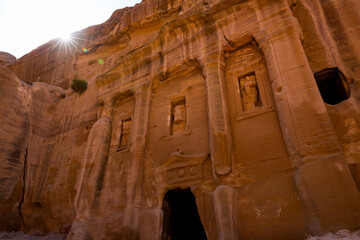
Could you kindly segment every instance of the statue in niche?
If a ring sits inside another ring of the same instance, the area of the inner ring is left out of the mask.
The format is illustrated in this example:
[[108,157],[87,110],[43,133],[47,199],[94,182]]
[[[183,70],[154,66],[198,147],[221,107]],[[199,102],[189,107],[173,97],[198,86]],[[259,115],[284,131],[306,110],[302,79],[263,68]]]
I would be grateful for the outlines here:
[[251,74],[243,77],[239,79],[239,81],[241,96],[243,111],[251,110],[262,106],[261,100],[259,96],[259,93],[257,84],[255,74]]
[[129,142],[130,135],[132,122],[131,118],[128,119],[124,120],[123,120],[121,124],[121,133],[119,147],[120,149],[125,148],[128,146]]
[[179,103],[175,105],[173,105],[171,120],[171,134],[178,134],[184,131],[185,130],[186,120],[186,115],[185,104],[183,103]]

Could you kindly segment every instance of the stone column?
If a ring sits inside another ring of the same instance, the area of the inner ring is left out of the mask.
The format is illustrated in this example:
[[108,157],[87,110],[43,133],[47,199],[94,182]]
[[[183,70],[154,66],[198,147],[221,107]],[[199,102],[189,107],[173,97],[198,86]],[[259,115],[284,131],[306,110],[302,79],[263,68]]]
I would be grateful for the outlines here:
[[127,178],[127,205],[125,210],[124,223],[123,229],[128,229],[128,233],[124,232],[122,239],[134,239],[138,235],[137,231],[141,228],[139,225],[141,211],[143,186],[144,172],[145,151],[146,147],[146,140],[148,132],[148,124],[150,103],[151,91],[151,85],[146,84],[135,91],[135,107],[133,127],[131,141],[131,146],[130,150],[133,156],[130,163]]
[[[287,16],[283,16],[281,21],[284,26],[271,27],[273,19],[267,22],[262,22],[262,30],[254,35],[264,54],[273,91],[283,136],[293,165],[297,170],[295,174],[295,180],[300,196],[307,211],[309,219],[308,226],[312,233],[319,234],[343,228],[355,229],[360,227],[360,197],[350,173],[332,125],[321,97],[301,43],[296,22],[290,14]],[[258,19],[260,23],[263,19]]]
[[96,233],[96,227],[90,225],[93,219],[100,217],[103,213],[99,205],[100,197],[104,182],[104,178],[107,164],[111,137],[112,125],[112,116],[113,106],[110,100],[105,103],[105,107],[101,114],[101,116],[92,127],[89,134],[86,145],[83,162],[82,162],[79,182],[77,188],[77,194],[74,200],[74,207],[76,211],[76,216],[67,239],[88,239],[87,236]]
[[230,173],[231,169],[231,163],[233,158],[230,128],[226,100],[224,78],[224,71],[225,65],[223,52],[218,49],[208,49],[207,52],[200,60],[203,67],[203,71],[206,81],[207,99],[208,111],[209,133],[210,147],[211,157],[216,174],[221,175]]
[[222,185],[217,188],[214,192],[214,201],[215,213],[217,224],[216,222],[218,237],[219,240],[235,239],[239,239],[237,235],[237,223],[233,217],[236,216],[236,212],[234,208],[236,199],[236,193],[234,189],[228,186]]

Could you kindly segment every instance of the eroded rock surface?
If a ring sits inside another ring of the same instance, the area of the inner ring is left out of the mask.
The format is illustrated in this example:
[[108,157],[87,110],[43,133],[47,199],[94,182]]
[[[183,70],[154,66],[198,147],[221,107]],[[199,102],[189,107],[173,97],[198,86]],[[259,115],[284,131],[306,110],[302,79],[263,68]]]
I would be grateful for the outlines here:
[[0,132],[0,143],[1,149],[0,156],[0,187],[1,191],[0,200],[0,207],[1,211],[0,218],[1,225],[0,230],[15,230],[20,228],[21,224],[20,205],[23,201],[23,187],[24,163],[27,157],[27,149],[29,134],[29,116],[28,109],[26,84],[22,84],[15,74],[0,66],[0,90],[1,100],[0,111],[1,117]]
[[22,232],[0,232],[0,239],[17,240],[64,240],[66,239],[66,235],[64,234],[51,233],[51,234],[43,236],[39,235],[36,235],[26,234]]
[[[360,4],[355,1],[331,0],[327,1],[213,0],[207,1],[145,0],[133,7],[117,10],[105,23],[74,33],[75,47],[67,46],[55,39],[0,69],[1,114],[0,157],[0,230],[21,230],[32,233],[60,231],[69,239],[154,239],[191,238],[186,234],[187,222],[196,227],[194,235],[215,239],[302,239],[309,234],[318,236],[341,229],[360,229],[360,138],[360,71],[360,16]],[[70,87],[73,77],[88,81],[88,89],[81,94],[72,91]],[[180,207],[174,196],[183,200]]]
[[0,52],[0,64],[8,64],[14,62],[16,59],[17,58],[9,53],[5,52]]

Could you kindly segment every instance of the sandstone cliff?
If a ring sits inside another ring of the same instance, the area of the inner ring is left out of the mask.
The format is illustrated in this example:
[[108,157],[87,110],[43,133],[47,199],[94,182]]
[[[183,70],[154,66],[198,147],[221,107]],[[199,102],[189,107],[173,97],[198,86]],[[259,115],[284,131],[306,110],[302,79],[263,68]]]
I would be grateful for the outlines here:
[[[199,227],[194,234],[212,239],[301,239],[308,233],[315,235],[344,228],[358,229],[360,225],[360,154],[360,58],[360,4],[350,0],[309,1],[229,0],[145,0],[136,6],[115,11],[108,21],[73,34],[73,41],[67,44],[55,38],[21,58],[3,61],[0,70],[1,105],[0,110],[0,230],[22,230],[33,233],[54,231],[68,234],[67,239],[168,239],[185,234],[190,222]],[[73,77],[88,81],[88,89],[82,94],[74,92],[70,87]],[[178,199],[183,199],[183,210],[176,209]],[[339,88],[344,88],[337,98],[333,99]],[[192,214],[183,217],[179,212]]]

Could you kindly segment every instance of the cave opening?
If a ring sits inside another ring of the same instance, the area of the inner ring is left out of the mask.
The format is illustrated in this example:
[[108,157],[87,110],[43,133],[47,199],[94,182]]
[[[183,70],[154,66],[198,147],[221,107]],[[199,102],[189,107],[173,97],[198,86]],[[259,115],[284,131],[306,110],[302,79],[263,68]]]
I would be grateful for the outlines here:
[[349,85],[345,78],[338,68],[328,68],[314,74],[315,79],[321,95],[324,102],[331,105],[335,105],[349,98],[350,96],[350,90]]
[[170,190],[165,194],[163,202],[163,231],[161,239],[164,240],[181,240],[185,239],[190,240],[194,239],[199,240],[205,240],[207,239],[205,231],[201,222],[196,203],[195,198],[189,187],[185,189],[174,189]]

